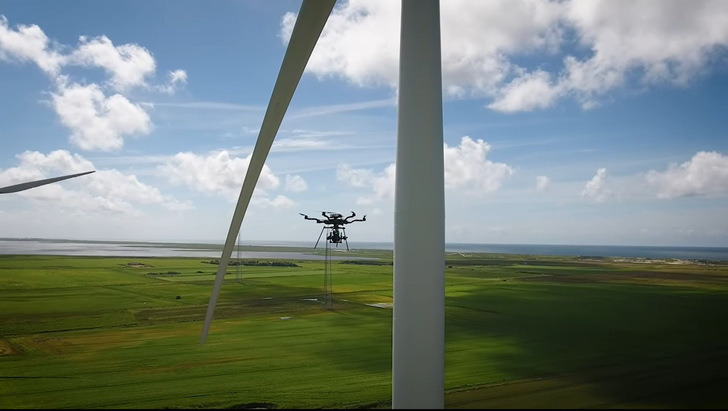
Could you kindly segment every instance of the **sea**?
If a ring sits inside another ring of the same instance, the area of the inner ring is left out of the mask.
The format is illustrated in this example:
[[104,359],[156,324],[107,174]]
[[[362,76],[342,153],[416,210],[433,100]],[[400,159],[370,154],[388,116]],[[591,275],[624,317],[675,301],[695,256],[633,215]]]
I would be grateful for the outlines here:
[[[0,238],[0,254],[60,255],[81,256],[193,257],[210,258],[220,257],[223,244],[207,243],[134,242],[128,241],[100,241],[57,239],[34,239]],[[728,247],[641,246],[595,245],[500,244],[447,243],[445,248],[446,252],[467,253],[493,253],[527,255],[574,256],[587,257],[617,257],[659,259],[673,259],[707,261],[728,261]],[[233,256],[243,258],[280,259],[301,259],[320,260],[324,256],[305,251],[276,251],[272,247],[307,248],[313,250],[312,243],[296,241],[264,241],[252,242],[248,241],[243,244],[248,246],[271,247],[272,251],[236,251]],[[393,242],[349,242],[351,250],[379,249],[393,250]],[[331,257],[334,259],[351,259],[340,253],[345,250],[336,248],[340,255]]]

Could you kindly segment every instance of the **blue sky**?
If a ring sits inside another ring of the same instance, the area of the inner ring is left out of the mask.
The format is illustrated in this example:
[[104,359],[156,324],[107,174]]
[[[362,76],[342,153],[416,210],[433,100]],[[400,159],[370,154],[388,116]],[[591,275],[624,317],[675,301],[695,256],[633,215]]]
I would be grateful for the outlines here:
[[[728,246],[728,3],[721,1],[470,1],[441,2],[446,186],[446,242],[485,243]],[[0,13],[0,186],[93,169],[94,174],[0,197],[0,237],[223,242],[300,1],[112,1],[34,2],[7,0]],[[297,214],[317,215],[324,210],[367,215],[367,222],[349,226],[350,241],[392,241],[399,14],[399,1],[339,1],[329,19],[278,134],[242,228],[241,239],[248,241],[315,241],[321,228]]]

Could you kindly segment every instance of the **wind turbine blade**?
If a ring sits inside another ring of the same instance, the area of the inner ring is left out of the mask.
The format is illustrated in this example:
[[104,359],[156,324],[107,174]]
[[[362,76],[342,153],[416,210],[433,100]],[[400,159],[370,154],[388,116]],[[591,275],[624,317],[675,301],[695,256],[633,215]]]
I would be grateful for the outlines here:
[[304,0],[301,6],[264,118],[236,206],[223,250],[207,310],[200,342],[201,346],[206,338],[234,244],[255,187],[274,139],[310,56],[336,0]]
[[0,188],[0,194],[3,194],[17,192],[56,182],[80,176],[88,174],[95,172],[95,170],[85,172],[62,176],[39,180],[17,184]]

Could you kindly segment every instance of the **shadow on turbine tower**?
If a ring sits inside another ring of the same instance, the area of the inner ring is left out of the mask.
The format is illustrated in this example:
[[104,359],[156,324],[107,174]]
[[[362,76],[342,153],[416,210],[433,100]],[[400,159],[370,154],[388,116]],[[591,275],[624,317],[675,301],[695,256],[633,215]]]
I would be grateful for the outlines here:
[[338,244],[345,243],[348,252],[349,248],[346,233],[345,225],[355,222],[366,221],[366,215],[359,219],[353,219],[357,215],[352,211],[350,216],[344,217],[342,214],[324,211],[321,213],[324,218],[313,218],[299,212],[306,220],[311,220],[324,225],[313,249],[317,247],[322,235],[326,230],[325,255],[324,290],[323,301],[325,309],[333,309],[331,296],[332,292],[332,285],[329,243],[335,244],[338,249]]

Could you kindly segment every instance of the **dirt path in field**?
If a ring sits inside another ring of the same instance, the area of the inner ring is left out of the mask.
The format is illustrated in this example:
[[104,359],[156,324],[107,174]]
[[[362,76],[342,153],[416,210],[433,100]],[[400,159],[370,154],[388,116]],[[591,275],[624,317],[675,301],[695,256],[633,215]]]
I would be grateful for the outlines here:
[[13,347],[8,340],[0,339],[0,356],[17,354],[18,352]]

